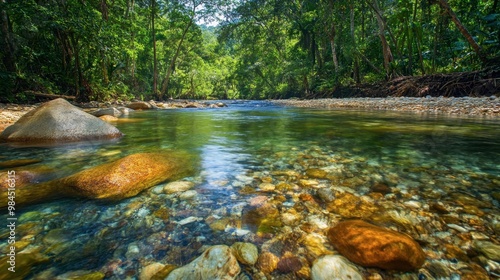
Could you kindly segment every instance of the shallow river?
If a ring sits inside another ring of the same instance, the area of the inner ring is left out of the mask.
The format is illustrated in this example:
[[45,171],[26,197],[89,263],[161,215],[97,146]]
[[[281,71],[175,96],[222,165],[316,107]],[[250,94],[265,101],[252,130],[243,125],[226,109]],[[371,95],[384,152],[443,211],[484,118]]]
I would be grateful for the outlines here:
[[[57,171],[55,176],[64,176],[135,153],[168,150],[183,150],[195,155],[196,173],[181,180],[194,183],[191,191],[170,194],[163,192],[164,183],[129,199],[114,203],[66,198],[17,209],[16,239],[18,246],[17,254],[29,253],[33,258],[17,263],[17,274],[8,274],[5,263],[1,263],[0,279],[101,279],[137,279],[143,267],[153,263],[184,265],[201,254],[208,245],[227,244],[243,241],[255,244],[260,252],[271,251],[278,256],[286,250],[301,258],[303,266],[311,266],[319,245],[324,252],[335,252],[324,233],[326,229],[342,220],[358,218],[408,234],[422,246],[428,258],[422,269],[411,272],[399,272],[355,266],[368,279],[485,279],[498,277],[500,269],[499,259],[484,252],[483,245],[500,243],[500,119],[458,118],[388,112],[317,110],[278,107],[266,102],[230,102],[225,109],[184,109],[134,112],[116,126],[126,135],[118,141],[73,144],[55,147],[14,147],[0,144],[1,161],[16,159],[42,159],[34,166],[44,166]],[[257,267],[242,266],[241,279],[263,279],[264,275]],[[268,274],[269,279],[299,279],[304,273],[277,271]],[[7,227],[1,227],[0,251],[3,262],[9,250]],[[304,241],[311,234],[320,243],[313,246]],[[263,203],[274,209],[268,213],[255,206]],[[0,220],[7,224],[7,210],[3,207]]]

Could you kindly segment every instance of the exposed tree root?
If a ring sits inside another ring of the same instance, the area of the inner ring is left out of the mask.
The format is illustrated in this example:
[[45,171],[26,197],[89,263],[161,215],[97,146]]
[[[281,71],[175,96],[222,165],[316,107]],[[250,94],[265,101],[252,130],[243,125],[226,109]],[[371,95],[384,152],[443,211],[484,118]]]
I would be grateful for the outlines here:
[[423,97],[427,96],[462,97],[467,96],[474,97],[500,95],[500,67],[492,67],[479,71],[448,74],[440,74],[420,76],[404,76],[395,78],[387,82],[369,85],[360,85],[344,87],[340,87],[329,93],[318,97],[335,97],[339,98],[346,97]]

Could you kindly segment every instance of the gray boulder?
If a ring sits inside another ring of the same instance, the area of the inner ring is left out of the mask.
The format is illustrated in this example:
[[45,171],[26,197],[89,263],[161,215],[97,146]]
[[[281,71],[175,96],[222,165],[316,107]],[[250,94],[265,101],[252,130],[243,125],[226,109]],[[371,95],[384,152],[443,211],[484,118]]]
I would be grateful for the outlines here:
[[55,99],[42,105],[26,114],[15,123],[4,130],[0,135],[0,139],[8,142],[43,143],[73,142],[78,141],[108,139],[118,138],[123,135],[117,128],[98,118],[87,113],[72,105],[64,99]]
[[135,110],[145,110],[154,109],[153,105],[150,104],[150,103],[142,101],[135,101],[137,102],[133,102],[127,105],[128,108]]
[[91,113],[93,115],[97,117],[101,117],[102,116],[107,115],[115,117],[120,117],[122,114],[122,112],[116,108],[111,107],[111,108],[100,109]]

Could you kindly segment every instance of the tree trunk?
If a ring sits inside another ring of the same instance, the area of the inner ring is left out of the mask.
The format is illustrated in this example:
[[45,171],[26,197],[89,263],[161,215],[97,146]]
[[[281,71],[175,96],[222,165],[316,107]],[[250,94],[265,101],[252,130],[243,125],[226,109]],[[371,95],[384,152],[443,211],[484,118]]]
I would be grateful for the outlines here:
[[334,65],[335,73],[338,73],[339,71],[339,64],[337,55],[336,51],[335,40],[336,31],[334,23],[331,23],[328,32],[328,34],[332,56],[333,63]]
[[391,68],[390,64],[393,60],[392,52],[385,36],[385,24],[383,18],[382,19],[382,14],[378,5],[377,0],[373,0],[371,4],[375,14],[379,28],[379,37],[381,41],[384,61],[384,66],[386,73],[386,78],[389,78],[391,73]]
[[480,47],[469,32],[465,27],[460,21],[457,16],[451,8],[446,0],[439,0],[439,3],[443,10],[449,15],[456,26],[457,28],[461,33],[474,50],[480,59],[483,63],[486,62],[486,58],[482,51],[481,47]]
[[358,50],[357,50],[355,34],[355,19],[354,6],[352,3],[350,6],[350,33],[354,50],[355,55],[353,61],[353,77],[357,85],[361,83],[359,65],[359,58],[357,54]]
[[153,48],[153,95],[157,96],[158,99],[161,100],[161,97],[157,89],[158,72],[157,61],[156,38],[155,29],[155,4],[156,0],[151,0],[151,22],[152,28]]
[[[4,53],[3,58],[3,63],[7,71],[12,73],[16,73],[17,71],[15,60],[15,56],[14,51],[15,50],[14,45],[11,39],[10,33],[10,29],[9,18],[6,10],[2,9],[0,13],[2,39],[0,46],[2,47]],[[5,0],[0,0],[3,8],[6,4]]]
[[84,82],[82,68],[81,69],[78,41],[77,37],[76,39],[73,33],[70,36],[72,47],[74,55],[74,62],[75,68],[74,73],[75,93],[75,97],[76,101],[81,102],[86,102],[90,99],[89,98],[84,90],[82,93],[82,87],[84,86]]
[[176,61],[180,52],[181,47],[189,29],[193,23],[193,19],[191,18],[183,31],[181,38],[178,45],[175,53],[171,60],[165,77],[162,83],[162,87],[159,96],[159,100],[162,100],[163,96],[166,94],[168,86],[169,81],[171,77],[172,72],[173,72]]

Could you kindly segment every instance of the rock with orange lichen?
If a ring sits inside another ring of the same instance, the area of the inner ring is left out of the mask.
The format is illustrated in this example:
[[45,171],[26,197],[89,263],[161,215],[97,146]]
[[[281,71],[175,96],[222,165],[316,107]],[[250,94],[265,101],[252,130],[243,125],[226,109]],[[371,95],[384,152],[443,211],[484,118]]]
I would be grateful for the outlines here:
[[[48,201],[53,198],[62,196],[79,197],[94,199],[118,200],[134,196],[142,191],[167,180],[177,179],[190,174],[193,170],[192,157],[186,153],[176,152],[160,152],[158,153],[141,153],[130,155],[115,161],[90,168],[69,176],[44,182],[42,179],[43,174],[39,174],[34,171],[16,171],[15,177],[16,193],[16,205],[28,205]],[[5,189],[9,186],[0,184]],[[36,180],[42,180],[42,184],[37,182]],[[1,193],[5,195],[9,192],[5,191]]]
[[360,220],[352,220],[342,222],[329,229],[327,234],[330,241],[339,252],[353,262],[366,267],[376,267],[389,270],[408,271],[415,270],[421,267],[425,261],[426,256],[419,244],[410,237],[404,234],[391,230],[370,224]]
[[84,197],[94,199],[106,199],[117,200],[137,195],[140,192],[148,188],[170,179],[178,178],[189,173],[191,169],[189,157],[187,154],[171,152],[173,153],[143,153],[133,154],[113,162],[101,165],[82,171],[70,176],[69,176],[56,181],[61,186],[61,191],[71,196]]

